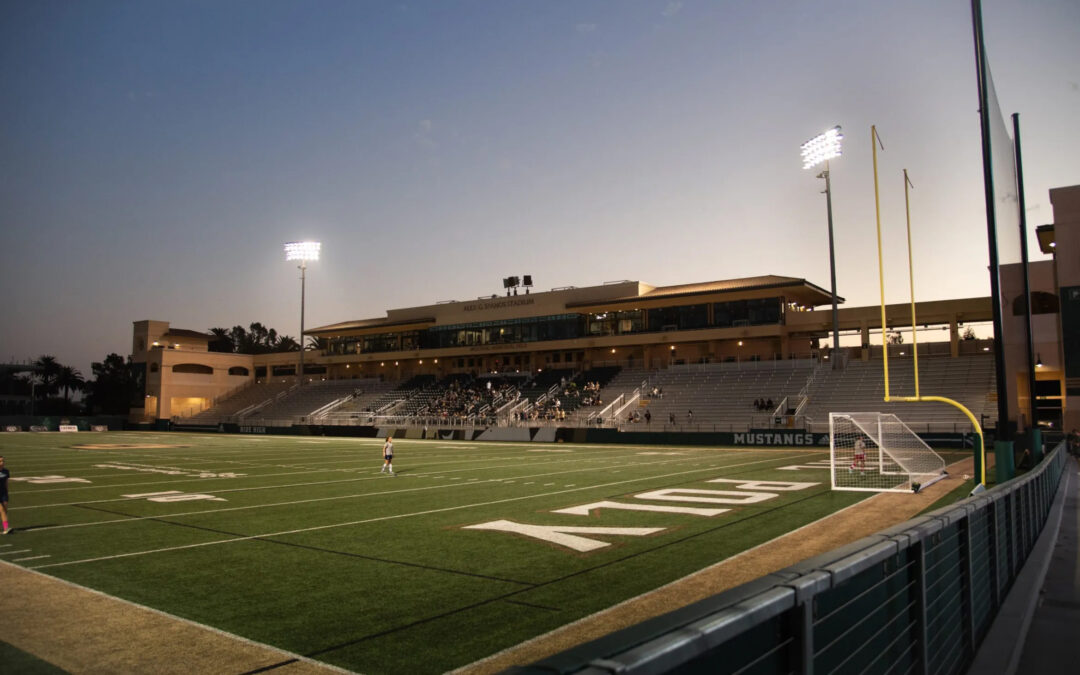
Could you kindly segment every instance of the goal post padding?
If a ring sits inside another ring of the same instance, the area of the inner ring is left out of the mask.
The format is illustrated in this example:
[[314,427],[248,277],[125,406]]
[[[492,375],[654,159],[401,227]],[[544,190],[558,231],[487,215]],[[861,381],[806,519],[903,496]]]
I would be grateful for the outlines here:
[[[836,490],[887,491],[905,492],[919,489],[944,477],[945,461],[902,421],[893,414],[873,412],[830,413],[830,451],[832,488]],[[861,460],[857,454],[860,450],[864,456]]]

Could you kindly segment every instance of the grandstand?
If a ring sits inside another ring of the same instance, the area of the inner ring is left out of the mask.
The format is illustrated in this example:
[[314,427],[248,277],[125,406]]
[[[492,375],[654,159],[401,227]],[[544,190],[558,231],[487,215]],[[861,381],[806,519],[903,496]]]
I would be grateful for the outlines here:
[[[828,413],[872,411],[892,413],[904,420],[914,431],[939,432],[967,431],[971,424],[964,414],[954,407],[943,403],[884,402],[884,376],[881,360],[866,361],[851,361],[842,369],[823,368],[809,387],[805,398],[797,407],[797,414],[806,418],[808,429],[815,431],[828,431]],[[924,357],[919,360],[919,386],[921,394],[947,397],[960,402],[985,426],[996,426],[997,410],[995,401],[996,381],[993,356],[989,353],[954,357]],[[890,359],[890,396],[915,396],[913,359]]]
[[[957,408],[941,403],[884,402],[884,378],[881,360],[853,360],[834,370],[829,362],[809,358],[728,363],[681,364],[653,370],[605,365],[585,370],[547,369],[534,376],[454,373],[437,380],[431,375],[418,375],[399,383],[375,378],[320,381],[301,388],[287,381],[248,386],[210,409],[178,423],[205,424],[226,421],[282,426],[294,424],[377,425],[440,427],[538,426],[585,427],[603,426],[635,431],[734,432],[777,427],[826,433],[829,412],[879,411],[895,414],[919,432],[969,432],[971,423]],[[961,402],[987,428],[996,425],[994,361],[989,353],[931,356],[920,359],[920,391],[925,395],[943,396]],[[914,375],[912,359],[891,360],[890,387],[892,396],[914,396]]]
[[[298,424],[365,425],[379,427],[610,427],[647,431],[734,432],[780,426],[797,429],[828,419],[826,412],[845,406],[845,390],[875,406],[881,399],[874,378],[879,378],[875,348],[859,347],[820,352],[817,342],[831,330],[831,316],[811,308],[831,303],[831,295],[803,279],[769,276],[659,287],[632,280],[581,288],[566,287],[519,296],[489,297],[388,311],[386,317],[331,324],[307,331],[321,346],[309,352],[304,377],[298,377],[298,353],[251,355],[208,352],[209,335],[174,328],[162,321],[136,321],[132,361],[147,364],[144,421],[165,418],[182,425],[231,424],[280,428]],[[988,298],[927,302],[919,309],[920,323],[948,330],[948,341],[926,344],[948,361],[982,345],[960,339],[961,324],[991,318]],[[859,307],[839,310],[840,330],[860,335],[865,346],[881,308]],[[930,363],[924,391],[947,396],[951,389],[935,380],[937,367]],[[850,361],[849,368],[836,373],[818,364],[827,357]],[[959,361],[943,378],[963,377],[969,361]],[[903,376],[898,374],[894,394],[907,393]],[[970,407],[982,410],[986,392]],[[911,311],[907,305],[887,311]]]

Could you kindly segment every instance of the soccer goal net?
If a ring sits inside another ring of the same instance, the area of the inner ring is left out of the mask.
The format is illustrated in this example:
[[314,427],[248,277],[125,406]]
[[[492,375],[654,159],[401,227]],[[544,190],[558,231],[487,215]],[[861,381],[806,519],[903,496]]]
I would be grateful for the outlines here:
[[832,489],[837,490],[916,492],[945,476],[945,461],[893,414],[873,412],[853,413],[830,413],[830,450]]

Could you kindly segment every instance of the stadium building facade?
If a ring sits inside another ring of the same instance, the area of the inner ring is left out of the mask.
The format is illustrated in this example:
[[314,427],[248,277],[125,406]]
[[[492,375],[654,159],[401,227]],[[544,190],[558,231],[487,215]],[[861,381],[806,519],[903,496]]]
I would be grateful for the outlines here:
[[[385,317],[344,322],[308,329],[304,335],[317,338],[321,349],[305,354],[305,380],[376,378],[401,382],[417,375],[533,374],[546,369],[584,370],[607,365],[656,369],[685,364],[828,357],[834,352],[818,348],[832,330],[832,313],[815,309],[831,305],[830,293],[805,279],[770,275],[758,277],[657,287],[640,281],[623,281],[582,288],[566,287],[543,292],[483,296],[473,300],[389,310]],[[133,359],[147,364],[147,407],[132,414],[141,419],[183,418],[209,408],[215,400],[247,385],[298,378],[299,353],[247,355],[208,352],[212,335],[174,329],[163,321],[140,321],[135,324]],[[960,335],[964,322],[986,322],[992,317],[989,297],[920,303],[919,323],[948,328],[950,340],[938,348],[955,357],[967,347]],[[880,325],[880,307],[841,308],[840,331],[861,336],[860,345],[844,351],[844,358],[871,358],[871,335]],[[887,307],[889,327],[910,325],[910,304]]]
[[[684,364],[823,358],[868,360],[881,353],[881,309],[877,306],[839,309],[840,333],[859,336],[856,345],[838,350],[821,349],[832,329],[831,311],[816,311],[831,305],[831,293],[805,279],[770,275],[756,277],[658,287],[639,281],[622,281],[581,288],[565,287],[534,293],[507,290],[507,294],[388,311],[385,317],[340,322],[307,330],[304,336],[317,338],[319,349],[305,354],[304,381],[374,378],[398,382],[419,375],[535,374],[546,369],[582,371],[607,364],[656,370]],[[1021,430],[1034,423],[1056,431],[1080,428],[1080,185],[1050,190],[1055,223],[1036,227],[1040,249],[1053,258],[1028,264],[1029,294],[1025,294],[1023,266],[1002,265],[1001,286],[1011,335],[1021,335],[1028,303],[1032,311],[1030,355],[1026,344],[1003,344],[1006,392],[1017,417],[1008,423]],[[299,352],[253,355],[210,352],[211,334],[173,328],[166,321],[135,321],[132,360],[146,364],[145,407],[132,409],[132,418],[140,421],[190,417],[244,387],[299,379]],[[988,346],[961,338],[966,324],[990,322],[993,315],[990,297],[916,303],[918,329],[946,328],[948,341],[919,339],[919,353],[955,356]],[[911,329],[910,303],[886,306],[886,331]],[[910,352],[910,346],[890,345],[890,358]]]

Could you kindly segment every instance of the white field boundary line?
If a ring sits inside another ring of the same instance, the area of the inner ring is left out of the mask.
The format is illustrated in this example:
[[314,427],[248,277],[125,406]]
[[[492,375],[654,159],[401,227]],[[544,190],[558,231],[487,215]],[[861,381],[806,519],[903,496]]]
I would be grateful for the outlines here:
[[[560,448],[580,449],[594,455],[597,451],[652,450],[669,446],[626,444],[559,444]],[[790,452],[791,448],[781,448],[746,446],[676,446],[681,450],[704,452],[719,450],[727,452]],[[134,457],[159,460],[186,461],[194,458],[191,454],[179,456],[156,453],[133,453],[133,449],[97,450],[87,452],[102,453],[98,456],[116,455],[123,457]],[[514,448],[520,452],[531,445],[547,445],[547,444],[512,442],[492,442],[478,443],[462,443],[453,450],[487,450],[493,448]],[[295,464],[280,464],[250,460],[215,458],[215,461],[246,467],[302,468]],[[224,452],[229,453],[230,449],[226,446],[204,446],[200,447],[190,446],[184,449],[195,451]],[[266,458],[266,454],[279,452],[294,455],[294,450],[287,448],[260,449],[258,458]],[[62,468],[40,469],[36,467],[28,470],[32,473],[50,472],[66,470]],[[357,439],[376,449],[383,441],[379,439],[375,442],[365,439]],[[428,444],[434,441],[410,439],[408,445],[415,443]],[[350,438],[343,448],[343,451],[355,446]],[[454,461],[463,461],[459,452],[454,452]],[[441,455],[429,455],[425,453],[424,457],[441,459]],[[234,454],[247,453],[247,450],[237,450]],[[287,436],[279,438],[292,439],[296,437]],[[65,453],[72,448],[62,448]],[[58,490],[75,488],[54,488]],[[120,461],[114,457],[113,461]]]
[[[224,478],[177,478],[173,480],[147,481],[136,483],[120,483],[108,485],[84,485],[68,487],[57,487],[27,490],[26,495],[42,495],[46,492],[66,492],[161,485],[170,486],[187,483],[198,483],[205,486],[207,481],[238,481],[315,473],[350,473],[374,471],[370,463],[361,468],[349,469],[318,469],[281,473],[274,473]],[[464,467],[460,469],[448,469],[426,470],[441,463],[455,465],[474,462],[490,462],[490,458],[441,462],[423,463],[424,473],[410,473],[409,477],[424,477],[466,471],[484,471],[492,469],[514,469],[524,467],[532,467],[541,461],[547,465],[570,462],[587,462],[620,460],[626,457],[560,457],[529,458],[530,463],[487,465],[483,467]],[[251,490],[270,489],[276,487],[305,487],[377,480],[373,475],[368,477],[344,478],[337,481],[318,481],[280,485],[215,489],[207,487],[208,492],[241,492]],[[44,509],[52,507],[70,507],[70,505],[105,503],[126,499],[102,499],[91,501],[65,502],[29,505],[20,509]],[[636,467],[657,462],[639,462],[635,463],[615,464],[619,467]],[[701,460],[700,456],[680,456],[679,461]],[[98,477],[110,477],[123,474],[113,473]],[[499,460],[522,459],[518,457],[499,458]]]
[[169,613],[151,607],[126,600],[64,579],[39,572],[29,567],[17,566],[5,561],[0,561],[0,567],[7,566],[47,579],[55,583],[60,583],[72,588],[132,607],[135,607],[165,618],[208,631],[214,634],[249,645],[259,647],[280,655],[286,659],[292,659],[347,675],[355,675],[354,671],[350,671],[330,664],[305,657],[268,644],[262,643]]
[[[259,504],[254,505],[136,517],[128,517],[104,521],[76,523],[35,528],[36,531],[132,522],[158,518],[169,518],[205,514],[210,514],[251,509],[270,508],[316,502],[369,497],[381,495],[424,491],[452,487],[448,484],[408,488],[367,493],[308,499],[281,503]],[[249,492],[261,490],[354,482],[386,480],[375,476],[370,477],[315,483],[265,486],[214,491],[214,494],[240,492]],[[561,471],[519,476],[511,479],[487,479],[473,484],[507,483],[528,478],[538,478],[577,473],[591,469],[574,468]],[[43,508],[140,501],[143,497],[127,497],[123,498],[21,507],[20,510]],[[613,465],[628,468],[685,463],[690,459],[660,460],[652,462],[642,462]],[[695,470],[700,471],[722,469],[731,466],[743,466],[747,464],[717,465]],[[438,472],[434,478],[443,478],[448,471]],[[769,459],[748,463],[752,464],[778,460]],[[451,477],[451,480],[463,480],[459,477]]]
[[[26,494],[41,494],[53,492],[66,492],[119,487],[134,487],[195,482],[204,483],[209,480],[227,480],[256,479],[316,473],[338,473],[368,471],[374,466],[382,466],[380,457],[373,460],[364,460],[364,466],[349,468],[306,468],[301,471],[216,478],[176,477],[172,480],[150,481],[104,485],[83,485],[64,487],[34,489]],[[616,456],[609,455],[602,457],[528,457],[530,464],[494,465],[478,468],[482,470],[490,468],[512,468],[520,466],[534,465],[541,462],[549,464],[572,461],[576,462],[599,461],[624,458]],[[425,468],[442,465],[457,465],[484,462],[522,460],[521,455],[491,458],[471,459],[457,459],[453,461],[437,462],[422,462]],[[116,461],[112,463],[122,463],[149,469],[163,469],[189,471],[202,471],[198,469],[186,469]],[[82,475],[74,478],[110,478],[120,475],[135,475],[118,469],[119,473]],[[446,473],[477,469],[477,467],[466,467],[459,469],[446,469],[427,473]],[[296,465],[280,465],[268,464],[261,467],[286,468],[303,468]],[[314,482],[306,485],[317,485],[323,482]],[[41,473],[46,470],[40,470],[33,473]],[[342,481],[326,481],[330,483]]]
[[[562,443],[556,445],[566,448],[577,448],[588,450],[600,448],[609,449],[634,448],[639,449],[655,449],[659,447],[669,448],[673,447],[704,450],[715,449],[742,451],[752,451],[763,450],[784,451],[785,448],[745,446],[658,445],[654,444],[586,443]],[[440,439],[399,439],[405,445],[441,445],[455,449],[476,449],[496,447],[521,447],[533,445],[552,445],[548,443],[528,441],[455,441],[450,444]],[[170,432],[170,435],[147,436],[143,438],[155,438],[164,443],[176,443],[176,438],[199,438],[205,441],[219,441],[224,438],[229,438],[231,442],[238,439],[263,441],[271,439],[286,441],[293,441],[301,437],[282,435],[261,435],[254,437],[243,434],[226,434],[219,437],[180,432]],[[385,441],[385,437],[369,438],[354,438],[336,437],[334,441],[349,445],[379,446]],[[146,432],[110,432],[118,434],[140,434]]]
[[[107,485],[97,485],[62,488],[49,488],[27,491],[26,495],[34,495],[52,492],[65,492],[164,485],[170,486],[182,483],[199,482],[204,484],[209,480],[240,480],[236,478],[204,479],[193,478]],[[281,488],[307,487],[376,480],[381,480],[373,475],[362,477],[276,485],[236,488],[208,489],[216,494],[242,492]],[[536,461],[526,463],[507,465],[493,465],[455,469],[442,469],[408,474],[410,478],[441,477],[446,474],[463,472],[536,467]],[[130,501],[141,498],[112,498],[99,500],[30,505],[18,507],[22,510]],[[575,462],[594,461],[587,458],[573,459],[567,458],[551,459],[542,463],[546,466]],[[304,471],[245,477],[256,479],[312,473],[322,473],[326,471]],[[663,462],[636,462],[612,465],[622,467],[648,466]],[[371,465],[362,468],[349,470],[341,469],[334,472],[350,471],[355,472],[375,473]],[[571,473],[590,469],[578,466],[569,470],[540,475],[558,475],[558,473]],[[685,457],[678,460],[666,460],[670,463],[678,461],[683,462],[701,458]]]
[[[684,449],[701,454],[721,450],[728,454],[736,452],[752,454],[765,453],[778,453],[791,452],[793,448],[748,447],[730,448],[713,448],[698,447]],[[457,454],[448,457],[446,462],[425,462],[425,466],[434,466],[441,463],[452,464],[457,464],[475,461],[490,461],[494,459],[502,460],[520,459],[520,454],[516,453],[512,455],[494,457],[488,456],[475,460],[464,458]],[[253,467],[264,468],[305,468],[312,467],[312,462],[305,465],[292,464],[245,462],[231,462],[227,460],[219,460],[231,464],[242,464],[247,468]],[[639,449],[654,448],[658,446],[631,446],[605,446],[605,449],[615,451],[625,449]],[[312,468],[297,473],[325,471],[347,471],[351,469]],[[190,456],[176,457],[158,455],[153,459],[189,460],[194,458]],[[534,461],[553,461],[568,460],[571,458],[553,458],[529,457]],[[35,468],[21,472],[39,473],[63,469],[46,469]],[[575,456],[575,459],[603,459],[590,452],[590,456]],[[56,491],[91,488],[75,488],[55,488],[48,490],[39,490],[34,492]],[[799,448],[800,451],[826,453],[828,450],[817,450],[809,448]],[[444,459],[439,455],[432,455],[424,454],[423,459]],[[146,464],[147,468],[161,468],[154,465]],[[107,477],[114,474],[103,474],[99,477]],[[124,462],[135,466],[138,462]],[[288,474],[269,474],[273,475],[290,475]]]
[[[36,566],[28,569],[41,569],[66,566],[169,552],[290,535],[373,523],[495,505],[577,492],[649,480],[668,478],[693,473],[716,470],[711,467],[707,469],[697,469],[612,482],[576,488],[566,489],[470,504],[462,504],[453,506],[371,518],[326,525],[247,536],[214,541],[97,557]],[[724,469],[776,460],[760,460],[761,461],[723,467]]]
[[638,601],[654,593],[658,593],[723,564],[727,564],[787,536],[793,535],[861,504],[877,495],[873,495],[826,515],[816,520],[762,543],[663,585],[630,598],[547,632],[524,641],[481,659],[448,672],[446,675],[455,675],[495,660],[510,652],[542,641],[557,633],[569,630],[603,615]]
[[[522,459],[520,453],[483,457],[479,459],[472,459],[461,457],[459,452],[454,454],[440,455],[423,454],[418,456],[426,460],[439,459],[445,462],[424,462],[428,466],[433,466],[441,463],[456,464],[481,461]],[[322,471],[346,471],[351,469],[317,468],[318,463],[308,462],[302,464],[292,463],[288,464],[250,461],[240,462],[221,459],[217,460],[228,464],[239,464],[241,468],[302,468],[311,472]],[[62,471],[67,469],[61,467],[41,468],[34,466],[27,470],[24,465],[23,474]],[[183,469],[179,467],[163,467],[158,464],[145,464],[138,461],[125,461],[121,463],[149,468],[165,468],[195,471],[197,469]],[[194,459],[191,455],[178,457],[159,455],[152,458],[161,460],[184,461]],[[85,478],[108,477],[116,474],[95,474],[87,476],[78,476]],[[102,458],[102,461],[120,463],[122,460]],[[349,460],[354,463],[362,458],[353,455]],[[381,456],[375,456],[371,461],[377,464],[381,460]],[[209,472],[219,472],[223,469],[205,469]],[[53,490],[79,489],[77,488],[54,488]],[[291,456],[295,456],[295,450],[288,450]],[[84,462],[79,464],[79,468],[86,466]],[[591,459],[603,459],[594,455]],[[544,458],[529,458],[536,461]],[[50,490],[41,490],[37,492],[44,492]],[[588,459],[586,456],[579,459]]]

